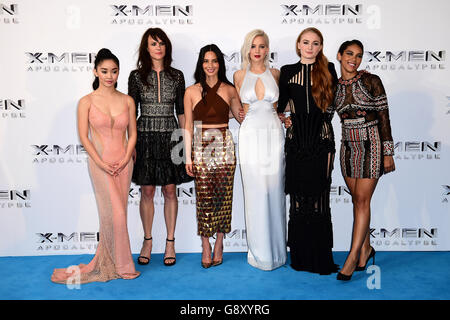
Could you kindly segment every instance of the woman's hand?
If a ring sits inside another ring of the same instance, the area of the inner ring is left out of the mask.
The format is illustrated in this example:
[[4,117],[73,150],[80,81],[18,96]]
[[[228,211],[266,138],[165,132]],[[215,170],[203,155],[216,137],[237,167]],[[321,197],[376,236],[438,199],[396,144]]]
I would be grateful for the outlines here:
[[136,163],[136,150],[135,148],[132,154],[133,163]]
[[287,129],[292,126],[292,125],[291,117],[286,117],[284,113],[279,113],[278,115],[281,121],[284,125],[286,129]]
[[242,123],[244,121],[245,117],[245,112],[243,108],[240,108],[239,113],[240,122]]
[[186,171],[189,176],[194,177],[193,168],[193,167],[192,163],[186,163],[185,165]]
[[118,162],[119,163],[114,164],[114,166],[115,170],[113,174],[114,176],[118,176],[122,171],[128,164],[130,160],[129,158],[123,158],[123,159]]
[[391,172],[395,170],[395,165],[394,161],[393,156],[384,156],[384,164],[383,162],[384,168],[384,172],[387,173]]
[[116,169],[116,167],[115,166],[104,162],[105,161],[100,160],[100,162],[96,164],[100,167],[103,171],[112,176],[114,176]]

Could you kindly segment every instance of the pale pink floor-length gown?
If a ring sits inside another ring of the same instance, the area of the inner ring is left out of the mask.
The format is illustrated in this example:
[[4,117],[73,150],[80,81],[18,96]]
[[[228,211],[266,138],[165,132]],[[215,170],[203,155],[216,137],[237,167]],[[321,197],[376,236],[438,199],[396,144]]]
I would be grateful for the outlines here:
[[[97,281],[103,282],[118,278],[131,279],[138,277],[140,273],[136,270],[132,258],[127,226],[127,207],[129,190],[133,168],[132,159],[118,176],[114,177],[108,174],[96,165],[93,160],[89,158],[89,171],[95,194],[99,216],[100,233],[98,247],[94,257],[88,265],[80,264],[79,268],[55,269],[51,277],[53,282],[66,284],[69,280],[73,283],[78,280],[80,284]],[[119,115],[112,117],[106,114],[92,104],[89,111],[89,119],[91,138],[98,154],[106,163],[117,163],[125,156],[127,143],[126,132],[129,120],[128,108]]]

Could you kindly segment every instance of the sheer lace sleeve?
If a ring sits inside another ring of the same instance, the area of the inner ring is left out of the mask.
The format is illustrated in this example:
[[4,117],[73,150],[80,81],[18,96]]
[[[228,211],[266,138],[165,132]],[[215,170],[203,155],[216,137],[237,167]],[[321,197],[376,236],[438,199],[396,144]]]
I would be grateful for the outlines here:
[[[332,83],[333,91],[335,92],[338,80],[337,74],[333,63],[329,62],[328,67],[328,69],[331,75],[332,79]],[[334,113],[336,109],[335,99],[333,99],[332,104],[328,107],[326,111],[327,117],[328,120],[331,121],[333,117]]]
[[[128,81],[128,95],[130,96],[134,99],[135,105],[138,110],[139,107],[140,100],[139,81],[139,75],[136,69],[130,73]],[[136,117],[138,114],[138,112],[136,112]]]
[[377,117],[379,122],[378,126],[379,126],[380,137],[383,147],[383,155],[387,155],[391,156],[394,155],[394,145],[391,130],[389,114],[387,98],[383,85],[380,78],[376,75],[372,75],[371,80],[371,94],[377,107]]
[[185,86],[185,82],[183,73],[180,71],[177,75],[177,86],[176,91],[175,106],[175,110],[177,115],[181,115],[184,114],[184,102]]
[[282,113],[286,109],[288,101],[289,101],[289,94],[287,85],[288,83],[288,74],[286,66],[282,66],[280,71],[279,90],[279,95],[277,111],[278,113]]

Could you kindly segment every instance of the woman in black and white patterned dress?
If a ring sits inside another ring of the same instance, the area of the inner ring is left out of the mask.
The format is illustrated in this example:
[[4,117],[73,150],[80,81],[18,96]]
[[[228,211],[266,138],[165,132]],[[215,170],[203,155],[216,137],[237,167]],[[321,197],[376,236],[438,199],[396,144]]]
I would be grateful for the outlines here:
[[338,81],[336,90],[335,103],[336,110],[340,117],[342,125],[342,139],[340,159],[342,173],[352,197],[354,218],[352,242],[350,252],[343,267],[337,276],[338,280],[350,280],[353,271],[360,271],[364,270],[370,258],[375,258],[375,250],[370,245],[370,202],[379,178],[382,174],[396,170],[393,158],[394,152],[394,145],[392,137],[386,93],[379,77],[364,70],[357,70],[362,60],[364,50],[362,43],[358,40],[345,41],[340,47],[337,57],[341,65],[341,77]]

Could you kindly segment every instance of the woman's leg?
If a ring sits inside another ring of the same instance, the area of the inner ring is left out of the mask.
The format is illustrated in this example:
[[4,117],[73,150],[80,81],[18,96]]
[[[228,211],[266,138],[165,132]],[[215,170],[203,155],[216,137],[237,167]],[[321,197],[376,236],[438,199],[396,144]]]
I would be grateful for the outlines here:
[[212,263],[211,252],[211,247],[209,241],[209,237],[201,236],[202,244],[202,264],[209,265]]
[[[155,194],[156,186],[147,185],[143,185],[141,188],[140,213],[142,223],[144,231],[144,237],[148,239],[152,237],[152,227],[154,215],[154,204],[153,199]],[[141,256],[150,258],[151,251],[152,247],[152,241],[150,240],[144,241],[140,254]],[[141,262],[147,262],[147,259],[142,259]]]
[[223,258],[223,247],[224,233],[220,232],[217,232],[216,236],[216,240],[214,246],[213,262],[218,262],[222,260]]
[[[165,221],[167,232],[167,240],[173,240],[174,238],[176,224],[178,205],[178,200],[176,192],[176,186],[177,185],[173,184],[162,186],[162,191],[164,198],[164,211]],[[175,257],[175,246],[173,241],[166,241],[166,246],[164,258],[169,257]],[[173,263],[176,259],[166,259],[167,263],[169,264]]]
[[[353,224],[353,230],[351,248],[349,254],[343,267],[340,272],[345,275],[350,275],[354,270],[359,260],[365,262],[365,259],[360,259],[360,256],[363,251],[366,259],[369,253],[370,244],[369,239],[370,213],[370,202],[374,191],[378,181],[378,179],[357,179],[344,177],[352,196],[354,221]],[[364,251],[362,249],[364,243]]]

